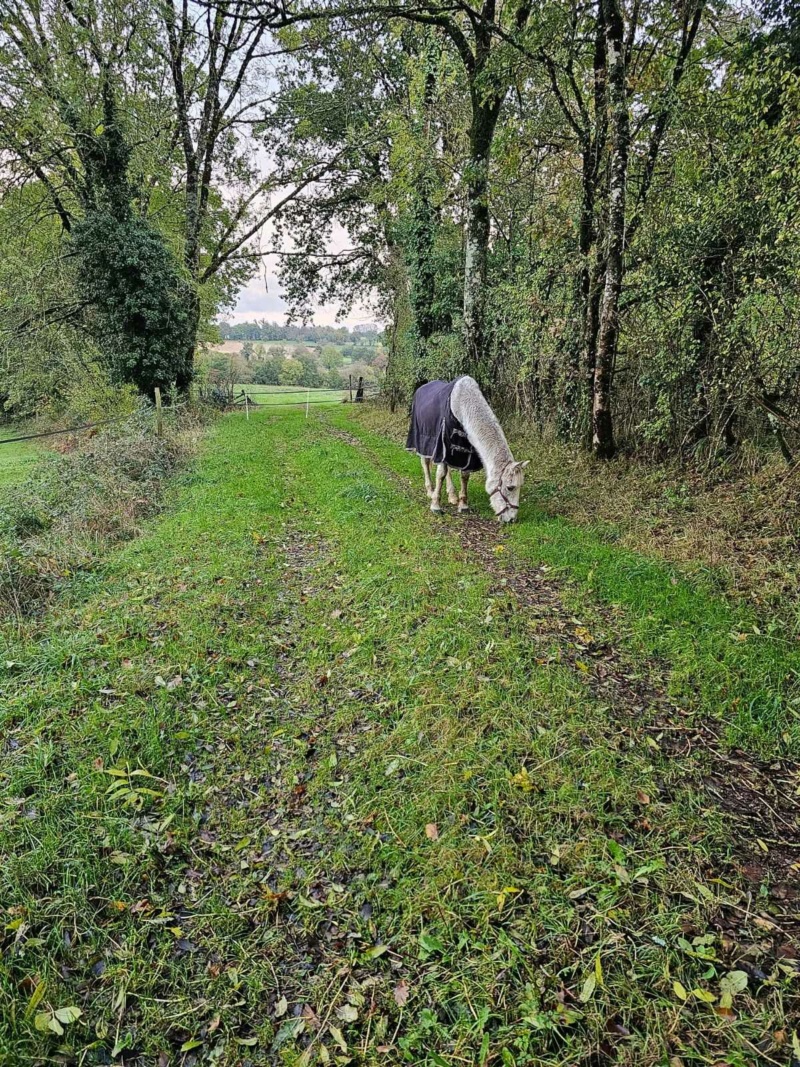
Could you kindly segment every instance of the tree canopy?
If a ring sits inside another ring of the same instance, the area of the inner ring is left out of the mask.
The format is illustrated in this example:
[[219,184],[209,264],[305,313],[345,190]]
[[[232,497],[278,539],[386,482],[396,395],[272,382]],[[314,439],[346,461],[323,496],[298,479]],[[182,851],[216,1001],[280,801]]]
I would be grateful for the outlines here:
[[[159,381],[189,382],[195,349],[242,284],[267,257],[276,265],[295,326],[225,326],[227,337],[344,341],[344,334],[295,335],[322,301],[337,301],[344,312],[366,301],[387,325],[386,391],[396,405],[423,379],[472,372],[499,408],[515,408],[537,424],[609,457],[619,445],[717,456],[749,436],[771,433],[789,456],[800,417],[798,390],[797,217],[798,20],[793,5],[768,4],[760,11],[722,2],[642,0],[625,7],[617,0],[445,4],[442,0],[257,4],[216,0],[196,7],[149,0],[133,9],[114,0],[11,0],[0,21],[4,73],[0,129],[4,193],[0,221],[11,238],[8,263],[37,258],[37,293],[12,266],[2,270],[3,348],[12,377],[31,382],[30,361],[60,359],[83,335],[91,360],[145,390]],[[54,377],[43,368],[38,380],[46,390]]]

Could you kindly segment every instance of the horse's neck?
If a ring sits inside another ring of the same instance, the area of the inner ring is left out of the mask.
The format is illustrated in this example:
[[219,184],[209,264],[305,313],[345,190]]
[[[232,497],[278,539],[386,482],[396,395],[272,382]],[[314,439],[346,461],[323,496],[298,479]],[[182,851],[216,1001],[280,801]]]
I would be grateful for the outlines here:
[[486,470],[488,482],[498,478],[502,470],[514,460],[500,424],[482,394],[476,382],[471,377],[464,377],[457,382],[451,397],[451,410],[464,428],[471,443],[477,451]]

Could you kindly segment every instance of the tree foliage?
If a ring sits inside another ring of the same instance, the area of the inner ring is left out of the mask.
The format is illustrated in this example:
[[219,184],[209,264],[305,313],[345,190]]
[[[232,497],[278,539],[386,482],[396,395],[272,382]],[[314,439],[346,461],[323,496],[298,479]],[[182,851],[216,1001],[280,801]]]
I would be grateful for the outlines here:
[[[759,14],[725,3],[690,0],[677,6],[652,0],[625,7],[608,0],[584,5],[558,0],[530,11],[484,4],[392,3],[316,7],[322,21],[291,30],[303,47],[282,74],[287,111],[303,101],[303,119],[286,139],[285,152],[300,158],[322,140],[340,151],[340,172],[322,199],[284,217],[302,254],[283,258],[283,276],[298,310],[313,296],[351,294],[371,285],[388,320],[387,391],[399,403],[424,378],[476,372],[499,406],[515,407],[537,423],[608,457],[617,447],[693,451],[705,458],[731,451],[743,437],[774,433],[791,454],[800,421],[796,279],[798,250],[797,213],[798,28],[792,4]],[[482,232],[484,207],[489,215],[484,260],[475,267],[475,232]],[[490,109],[493,126],[476,154],[477,121]],[[330,254],[328,240],[337,225],[347,233],[345,250]],[[476,176],[476,156],[487,157]]]
[[[367,299],[387,324],[385,388],[393,404],[403,403],[420,379],[475,373],[498,406],[516,409],[540,426],[609,456],[617,446],[715,456],[732,451],[745,438],[770,434],[787,457],[794,454],[800,417],[797,195],[800,32],[795,2],[769,0],[761,13],[722,0],[546,1],[540,5],[432,0],[311,0],[259,6],[236,0],[194,6],[148,0],[134,11],[119,1],[11,0],[0,23],[4,91],[0,131],[6,211],[24,221],[9,250],[11,264],[35,247],[42,284],[36,299],[0,267],[8,366],[19,367],[36,346],[22,339],[33,323],[50,354],[69,333],[91,330],[96,357],[143,387],[161,373],[187,380],[197,339],[265,255],[275,256],[294,322],[287,327],[255,322],[227,329],[240,338],[350,342],[351,336],[303,328],[317,302],[337,301],[344,311]],[[277,379],[301,373],[282,364]]]

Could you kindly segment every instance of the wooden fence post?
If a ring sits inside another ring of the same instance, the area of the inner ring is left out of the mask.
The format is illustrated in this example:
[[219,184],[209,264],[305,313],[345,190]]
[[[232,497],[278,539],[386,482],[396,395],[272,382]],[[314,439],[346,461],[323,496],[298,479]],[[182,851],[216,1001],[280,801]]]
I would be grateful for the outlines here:
[[349,400],[351,404],[353,402],[352,385],[352,374],[350,374],[349,377]]
[[155,387],[156,422],[156,433],[159,437],[163,436],[163,420],[162,405],[161,392],[159,387]]

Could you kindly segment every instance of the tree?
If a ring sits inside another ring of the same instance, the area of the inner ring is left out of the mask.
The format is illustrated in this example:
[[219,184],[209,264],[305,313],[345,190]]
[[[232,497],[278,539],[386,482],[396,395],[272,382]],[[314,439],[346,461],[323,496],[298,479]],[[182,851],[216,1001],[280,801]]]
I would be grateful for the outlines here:
[[279,372],[279,383],[285,386],[298,385],[302,384],[305,368],[301,362],[293,358],[289,358],[282,361]]
[[340,349],[333,345],[327,345],[323,347],[320,356],[320,361],[323,367],[329,370],[335,370],[342,366],[344,362],[344,357]]
[[[113,376],[147,391],[187,377],[186,338],[192,327],[186,312],[189,290],[165,238],[137,208],[148,194],[137,172],[143,159],[134,156],[131,124],[144,103],[163,116],[162,99],[144,63],[141,38],[124,34],[126,8],[112,0],[93,14],[66,1],[43,9],[33,0],[11,0],[0,23],[0,54],[4,67],[5,105],[0,113],[0,136],[7,189],[33,184],[39,193],[41,219],[48,208],[59,219],[63,238],[61,255],[71,261],[76,296],[66,318],[88,325]],[[66,322],[62,308],[54,307],[48,314]]]
[[[250,275],[261,253],[250,244],[271,219],[325,173],[330,163],[318,157],[307,166],[292,168],[279,165],[264,178],[252,164],[250,150],[241,135],[262,125],[268,100],[266,63],[283,49],[273,45],[269,29],[285,21],[279,13],[254,14],[252,5],[242,0],[221,4],[211,3],[198,9],[178,0],[167,0],[159,7],[172,86],[176,140],[182,154],[185,203],[183,246],[185,267],[197,287],[211,284],[227,294]],[[200,324],[201,301],[198,293],[191,301],[189,311],[193,327],[192,347]],[[237,190],[228,201],[221,196],[222,187]]]
[[272,385],[276,385],[280,384],[280,373],[283,360],[273,356],[265,359],[257,365],[253,373],[253,382],[259,384]]

